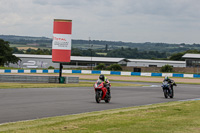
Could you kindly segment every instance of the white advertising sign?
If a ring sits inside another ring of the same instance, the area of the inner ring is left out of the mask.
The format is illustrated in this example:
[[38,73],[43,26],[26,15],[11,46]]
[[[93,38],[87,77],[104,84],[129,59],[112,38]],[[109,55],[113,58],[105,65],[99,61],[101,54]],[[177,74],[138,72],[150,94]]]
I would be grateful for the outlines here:
[[60,49],[67,50],[71,50],[71,34],[53,34],[53,41],[52,46],[53,44],[52,49]]

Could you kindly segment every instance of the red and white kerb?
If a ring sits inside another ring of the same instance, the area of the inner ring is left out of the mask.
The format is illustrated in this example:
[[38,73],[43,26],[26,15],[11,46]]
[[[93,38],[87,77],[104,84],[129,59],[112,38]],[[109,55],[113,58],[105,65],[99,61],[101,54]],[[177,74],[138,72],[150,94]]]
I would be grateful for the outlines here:
[[72,20],[68,20],[54,19],[53,35],[52,50],[52,61],[55,62],[70,62],[71,50],[71,42],[72,26]]

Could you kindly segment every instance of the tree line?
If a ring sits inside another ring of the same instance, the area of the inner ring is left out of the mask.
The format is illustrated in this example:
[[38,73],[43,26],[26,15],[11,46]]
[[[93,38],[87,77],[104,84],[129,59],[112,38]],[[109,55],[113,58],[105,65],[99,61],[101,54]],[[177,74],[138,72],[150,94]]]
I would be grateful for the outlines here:
[[[196,43],[191,44],[179,43],[181,44],[176,44],[170,43],[172,44],[166,43],[161,43],[163,42],[158,43],[148,42],[141,43],[133,42],[111,41],[97,40],[78,40],[72,39],[72,45],[74,48],[83,49],[88,49],[90,46],[90,44],[93,45],[93,49],[105,49],[112,50],[121,48],[122,46],[125,48],[130,48],[132,49],[137,48],[139,52],[140,51],[151,51],[166,52],[168,55],[174,53],[182,52],[195,49],[200,50],[200,44],[194,44]],[[35,37],[25,36],[5,35],[0,35],[0,38],[4,39],[5,41],[9,41],[12,46],[12,44],[25,45],[25,46],[28,44],[38,44],[39,47],[46,47],[50,48],[52,45],[52,38],[42,37]]]
[[[123,47],[121,48],[107,51],[103,50],[93,50],[91,49],[83,50],[76,48],[72,48],[71,51],[71,55],[74,56],[87,56],[104,57],[113,57],[126,58],[143,59],[162,59],[167,58],[167,56],[166,52],[150,51],[140,51],[136,48],[132,49],[133,48],[123,48]],[[53,50],[47,49],[42,49],[38,48],[37,50],[29,48],[30,49],[24,50],[19,50],[18,48],[14,47],[13,49],[13,53],[18,54],[34,54],[47,55],[51,55],[52,51]],[[98,54],[100,53],[106,53],[104,54]]]
[[[152,51],[140,51],[136,48],[126,48],[120,47],[122,48],[111,50],[104,50],[90,49],[84,50],[77,48],[72,48],[71,51],[71,55],[74,56],[84,56],[103,57],[113,57],[135,59],[147,59],[168,60],[172,60],[183,61],[182,56],[187,53],[193,53],[200,54],[200,50],[192,49],[194,50],[187,50],[183,52],[175,53],[170,55],[166,52]],[[42,49],[38,48],[37,50],[29,48],[30,49],[24,50],[19,50],[18,48],[14,47],[13,48],[13,53],[18,54],[33,54],[46,55],[50,55],[52,54],[52,50],[50,49]],[[100,53],[106,53],[104,54],[98,54]]]
[[182,52],[172,54],[169,59],[170,60],[184,61],[184,58],[183,60],[182,56],[187,53],[200,54],[200,50],[192,49],[194,50],[189,50]]
[[[183,60],[182,57],[185,53],[196,53],[200,54],[200,50],[195,49],[187,50],[183,52],[181,52],[175,53],[169,56],[168,53],[164,52],[154,51],[141,51],[136,48],[126,48],[122,47],[120,48],[111,50],[105,49],[88,49],[84,50],[77,48],[72,48],[71,53],[72,56],[83,56],[108,57],[112,57],[127,58],[132,59],[130,58],[137,59],[158,59],[171,60],[175,60],[179,61]],[[50,55],[52,54],[52,50],[50,49],[43,49],[39,48],[35,50],[30,48],[26,50],[19,50],[19,49],[15,47],[11,48],[8,41],[4,41],[3,39],[0,39],[0,66],[2,66],[5,64],[13,63],[17,63],[20,59],[12,54],[35,54],[46,55]],[[104,53],[103,55],[98,53]]]

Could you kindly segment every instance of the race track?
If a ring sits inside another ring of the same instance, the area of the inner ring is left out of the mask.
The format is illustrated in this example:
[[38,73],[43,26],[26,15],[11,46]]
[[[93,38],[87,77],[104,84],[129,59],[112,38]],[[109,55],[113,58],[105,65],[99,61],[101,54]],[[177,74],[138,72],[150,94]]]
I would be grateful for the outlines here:
[[85,87],[63,88],[43,88],[9,89],[0,89],[0,123],[12,122],[17,121],[35,119],[39,118],[56,116],[74,114],[95,111],[111,109],[126,107],[143,105],[157,103],[165,102],[182,100],[196,98],[200,98],[200,85],[192,85],[178,84],[178,86],[174,88],[175,92],[175,96],[174,99],[165,99],[161,88],[161,84],[155,83],[138,83],[141,84],[148,84],[154,86],[142,87],[112,87],[111,89],[112,97],[111,102],[107,104],[103,101],[99,104],[95,103],[95,98],[93,87]]

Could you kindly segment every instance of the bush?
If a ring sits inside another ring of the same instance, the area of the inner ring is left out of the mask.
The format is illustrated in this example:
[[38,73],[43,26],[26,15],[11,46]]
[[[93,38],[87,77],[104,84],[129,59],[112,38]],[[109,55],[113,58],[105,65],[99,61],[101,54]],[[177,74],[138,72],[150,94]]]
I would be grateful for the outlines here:
[[98,64],[94,69],[97,70],[105,70],[106,68],[105,64],[103,63]]
[[105,70],[112,70],[110,66],[107,66]]
[[163,72],[172,72],[173,70],[173,66],[167,64],[167,65],[161,67],[160,71]]
[[56,69],[52,66],[49,66],[48,69]]
[[109,68],[108,66],[106,70],[112,70],[117,71],[121,71],[122,69],[121,65],[117,64],[113,64],[109,66]]

